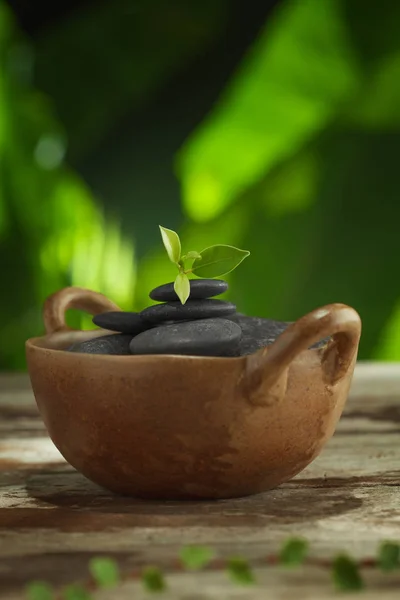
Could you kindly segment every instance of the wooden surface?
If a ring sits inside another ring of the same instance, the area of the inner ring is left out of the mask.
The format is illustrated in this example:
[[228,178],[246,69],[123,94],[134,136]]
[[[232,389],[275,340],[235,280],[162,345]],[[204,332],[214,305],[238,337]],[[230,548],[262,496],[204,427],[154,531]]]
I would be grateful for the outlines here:
[[[269,493],[233,501],[178,503],[145,502],[114,496],[92,484],[66,464],[47,436],[37,411],[27,377],[0,376],[0,598],[23,599],[25,582],[43,578],[57,585],[87,580],[87,563],[93,555],[108,555],[118,560],[124,574],[155,563],[166,571],[169,590],[161,598],[193,600],[230,598],[244,600],[267,598],[290,599],[294,597],[319,600],[336,597],[326,565],[337,551],[347,550],[360,559],[373,556],[382,539],[400,539],[400,366],[367,364],[358,365],[350,398],[335,435],[319,458],[294,480]],[[247,558],[255,569],[257,584],[251,587],[241,587],[230,582],[223,568],[214,568],[198,574],[182,573],[177,568],[176,554],[183,544],[205,544],[214,547],[222,559],[237,553]],[[311,558],[305,566],[293,572],[266,565],[266,557],[277,552],[283,540],[292,535],[307,537],[311,544]],[[387,576],[370,567],[363,571],[368,584],[362,598],[399,598],[400,573]],[[116,589],[94,592],[95,599],[118,600],[149,597],[138,581],[129,578]]]

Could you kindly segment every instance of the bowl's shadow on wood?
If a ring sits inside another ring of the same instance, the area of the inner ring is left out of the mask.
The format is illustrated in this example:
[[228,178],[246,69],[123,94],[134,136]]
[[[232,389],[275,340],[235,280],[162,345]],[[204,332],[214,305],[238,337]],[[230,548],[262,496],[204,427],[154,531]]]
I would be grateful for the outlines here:
[[[293,483],[262,494],[238,499],[213,501],[149,501],[113,495],[92,483],[77,472],[64,469],[60,470],[32,474],[26,485],[26,491],[31,500],[35,499],[42,509],[47,504],[53,510],[41,511],[40,525],[44,526],[43,517],[47,522],[46,526],[63,528],[63,521],[68,529],[75,526],[84,531],[103,529],[116,526],[123,527],[146,527],[235,526],[252,527],[270,522],[286,524],[312,521],[341,514],[358,509],[362,506],[362,500],[356,497],[353,490],[341,487],[335,488],[324,486],[321,479],[321,487],[294,487]],[[48,513],[47,519],[44,513]]]

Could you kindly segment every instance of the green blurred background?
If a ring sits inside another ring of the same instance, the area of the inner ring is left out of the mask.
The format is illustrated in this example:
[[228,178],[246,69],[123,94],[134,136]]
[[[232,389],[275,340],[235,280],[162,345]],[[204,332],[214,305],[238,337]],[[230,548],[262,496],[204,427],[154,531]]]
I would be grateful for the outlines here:
[[[174,272],[162,247],[157,224],[178,230],[186,251],[222,242],[250,250],[252,254],[230,277],[230,296],[244,313],[290,321],[323,304],[338,301],[355,306],[364,321],[360,358],[400,360],[399,202],[400,178],[400,2],[389,0],[283,0],[274,2],[246,0],[61,1],[50,8],[43,0],[0,1],[0,370],[25,370],[24,339],[42,333],[41,304],[47,295],[66,285],[79,285],[104,292],[126,310],[147,306],[149,289],[173,278]],[[89,318],[76,314],[69,317],[75,326],[90,327]]]

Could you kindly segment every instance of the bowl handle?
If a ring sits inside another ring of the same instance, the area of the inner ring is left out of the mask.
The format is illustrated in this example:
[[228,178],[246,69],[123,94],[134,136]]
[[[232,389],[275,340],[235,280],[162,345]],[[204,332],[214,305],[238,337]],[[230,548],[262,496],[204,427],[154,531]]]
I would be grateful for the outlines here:
[[43,318],[47,334],[72,330],[66,325],[65,318],[65,314],[68,309],[76,309],[81,310],[93,315],[108,311],[120,311],[121,309],[104,295],[100,293],[79,287],[67,287],[53,294],[46,299],[43,309]]
[[322,357],[323,376],[326,383],[332,387],[343,379],[352,367],[357,350],[361,333],[361,320],[357,312],[352,308],[343,304],[335,303],[315,310],[293,323],[269,346],[247,357],[244,379],[247,397],[257,403],[266,397],[265,390],[269,389],[275,400],[281,398],[286,391],[287,373],[289,365],[299,353],[325,338],[332,337],[326,347],[321,349]]

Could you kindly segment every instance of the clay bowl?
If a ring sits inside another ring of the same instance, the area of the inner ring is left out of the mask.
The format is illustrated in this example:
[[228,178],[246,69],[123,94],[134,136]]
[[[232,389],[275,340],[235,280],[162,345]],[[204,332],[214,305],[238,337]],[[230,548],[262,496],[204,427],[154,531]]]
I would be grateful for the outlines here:
[[[50,297],[43,308],[47,335],[27,341],[26,348],[29,371],[36,400],[51,439],[68,462],[89,479],[114,492],[144,498],[174,499],[239,497],[266,491],[292,478],[313,460],[333,434],[347,397],[356,359],[361,327],[360,317],[353,309],[341,304],[332,304],[314,311],[292,324],[269,346],[251,355],[234,358],[197,357],[165,355],[118,356],[71,353],[64,350],[73,343],[99,335],[104,335],[104,331],[91,332],[73,331],[66,328],[64,315],[67,308],[78,308],[94,314],[118,308],[103,295],[79,288],[67,288]],[[309,349],[315,343],[327,337],[331,340],[321,347]]]

